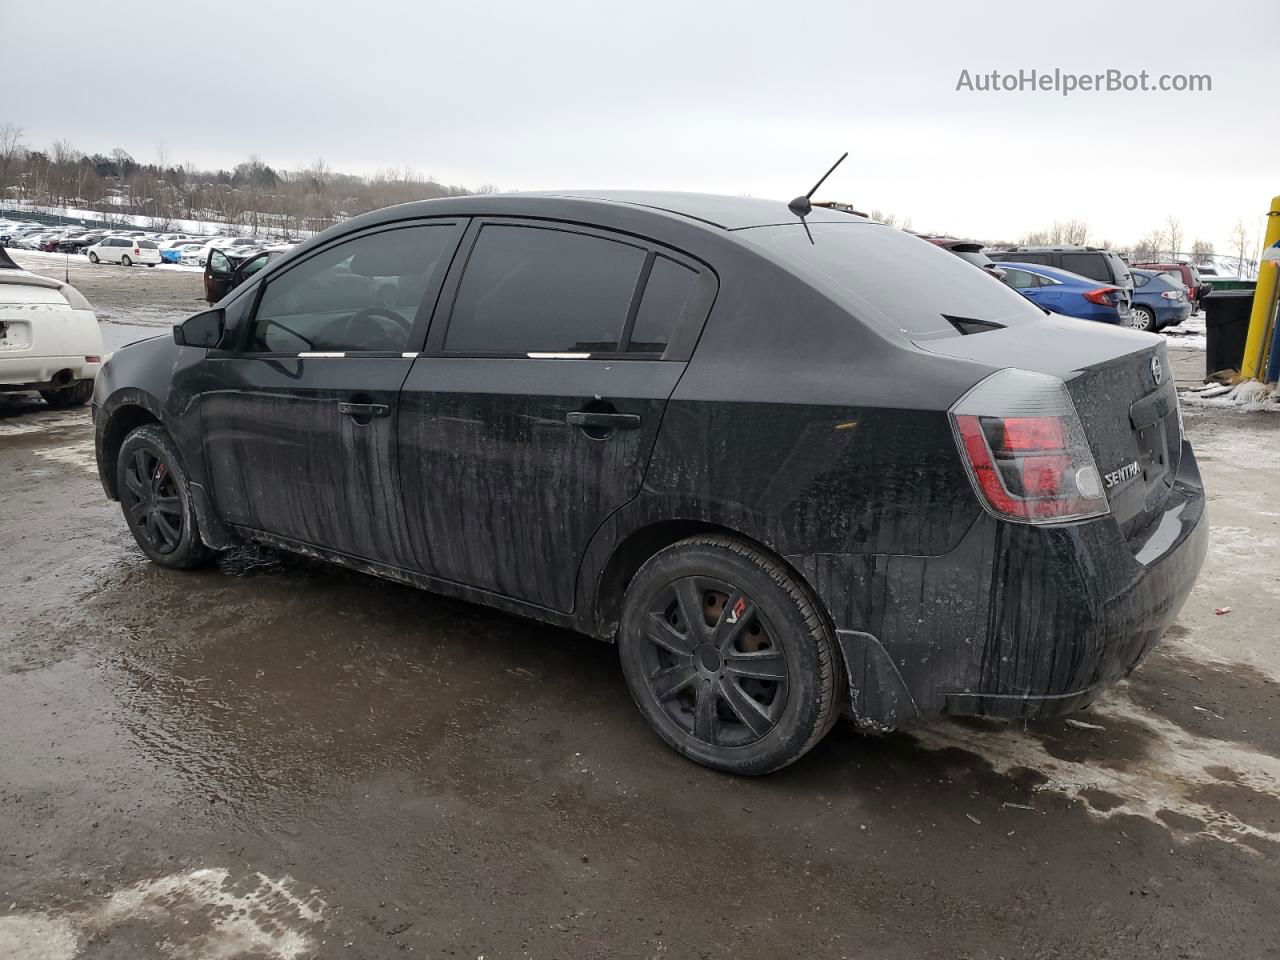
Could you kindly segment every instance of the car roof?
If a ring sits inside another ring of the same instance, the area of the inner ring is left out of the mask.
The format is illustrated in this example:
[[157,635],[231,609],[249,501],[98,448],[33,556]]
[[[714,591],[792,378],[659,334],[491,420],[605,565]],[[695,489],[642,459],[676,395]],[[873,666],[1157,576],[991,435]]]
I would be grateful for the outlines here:
[[[418,201],[362,215],[358,219],[363,226],[405,216],[529,215],[531,207],[545,207],[546,216],[571,216],[585,204],[606,208],[637,207],[657,214],[688,220],[725,230],[735,230],[778,224],[796,224],[799,219],[783,201],[712,194],[662,191],[616,190],[567,190],[469,196]],[[815,206],[806,218],[809,223],[832,222],[841,223],[868,222],[857,215]]]
[[1101,285],[1114,286],[1113,284],[1109,284],[1062,269],[1041,264],[1012,261],[997,261],[995,265],[1003,269],[1022,270],[1054,279],[1074,283],[1078,282],[1097,286]]

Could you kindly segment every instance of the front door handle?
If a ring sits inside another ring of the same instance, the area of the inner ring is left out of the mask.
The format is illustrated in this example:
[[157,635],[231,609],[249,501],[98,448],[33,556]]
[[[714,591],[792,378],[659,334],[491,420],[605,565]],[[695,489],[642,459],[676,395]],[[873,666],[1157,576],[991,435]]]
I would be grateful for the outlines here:
[[367,420],[373,417],[384,417],[389,415],[390,409],[388,404],[339,401],[338,406],[339,412],[357,419]]
[[588,411],[570,411],[566,416],[566,422],[572,426],[609,430],[618,429],[638,429],[641,425],[640,415],[623,413]]

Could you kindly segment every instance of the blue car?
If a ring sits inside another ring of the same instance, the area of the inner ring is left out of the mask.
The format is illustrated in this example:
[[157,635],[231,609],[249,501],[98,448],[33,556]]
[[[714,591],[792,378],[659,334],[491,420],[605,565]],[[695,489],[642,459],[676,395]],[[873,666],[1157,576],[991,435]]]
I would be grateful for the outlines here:
[[1135,328],[1153,332],[1169,326],[1175,326],[1183,322],[1192,312],[1192,305],[1186,294],[1186,289],[1180,276],[1156,271],[1135,268],[1131,270],[1134,282],[1133,303],[1129,325]]
[[1124,289],[1057,268],[1022,262],[999,262],[994,265],[1005,271],[1004,282],[1036,304],[1054,313],[1102,323],[1131,325],[1130,294]]

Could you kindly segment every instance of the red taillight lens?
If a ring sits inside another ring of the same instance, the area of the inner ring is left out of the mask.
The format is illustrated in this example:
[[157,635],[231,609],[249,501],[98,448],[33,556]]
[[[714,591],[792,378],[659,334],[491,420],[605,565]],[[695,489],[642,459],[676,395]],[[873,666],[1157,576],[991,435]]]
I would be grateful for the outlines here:
[[992,375],[968,393],[950,412],[974,487],[989,510],[1003,518],[1027,522],[1044,522],[1080,519],[1105,514],[1109,509],[1095,465],[1078,418],[1061,379],[1011,368]]
[[1004,435],[1004,445],[1009,451],[1059,449],[1065,447],[1065,436],[1061,421],[1055,417],[1017,417],[1003,419]]
[[84,357],[85,363],[101,363],[101,357],[89,355]]
[[132,250],[135,255],[140,255],[140,249],[136,247]]
[[1084,293],[1083,296],[1091,302],[1106,306],[1114,306],[1117,302],[1115,296],[1118,288],[1110,287],[1101,287]]

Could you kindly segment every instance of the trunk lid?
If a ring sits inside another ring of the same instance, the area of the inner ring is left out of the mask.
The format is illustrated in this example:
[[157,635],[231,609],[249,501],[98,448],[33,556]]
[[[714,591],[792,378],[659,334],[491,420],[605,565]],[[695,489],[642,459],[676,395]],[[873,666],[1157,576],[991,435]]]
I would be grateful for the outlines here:
[[1135,535],[1160,515],[1176,475],[1181,448],[1177,398],[1163,337],[1084,321],[1048,317],[1043,321],[956,338],[918,342],[918,346],[933,353],[988,364],[996,368],[1013,367],[1054,375],[1063,380],[1075,406],[1101,476],[1112,513],[1126,536]]

